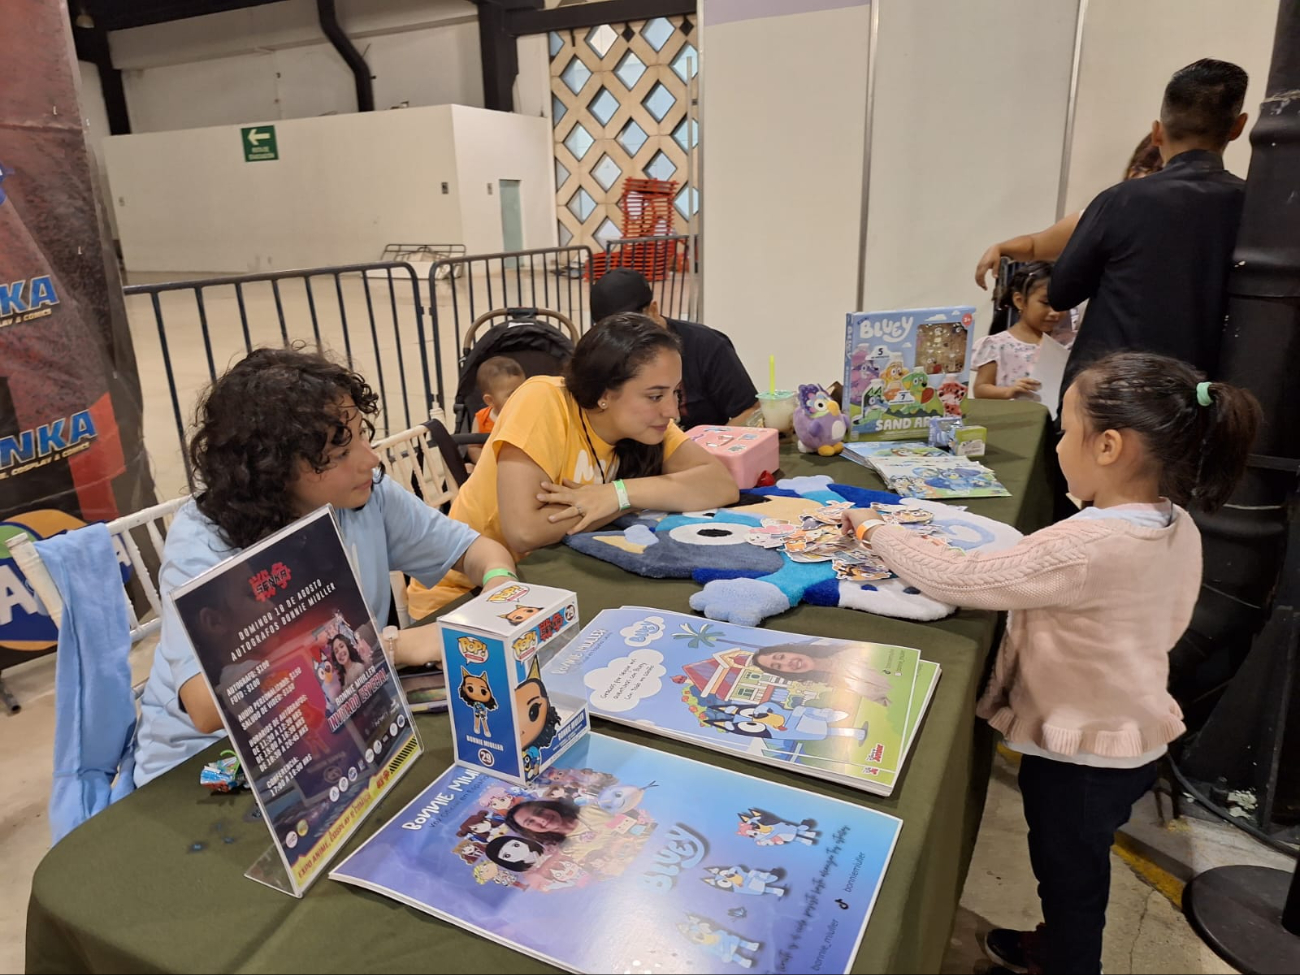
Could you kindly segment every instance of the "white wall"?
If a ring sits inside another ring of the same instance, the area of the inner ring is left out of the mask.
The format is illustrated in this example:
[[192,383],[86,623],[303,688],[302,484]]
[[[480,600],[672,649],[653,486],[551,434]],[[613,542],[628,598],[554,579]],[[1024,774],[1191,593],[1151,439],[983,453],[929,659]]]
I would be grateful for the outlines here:
[[555,243],[554,178],[549,125],[546,120],[459,106],[443,106],[274,122],[280,159],[245,163],[239,125],[107,138],[104,144],[126,266],[134,272],[240,272],[376,261],[388,242],[464,242],[471,254],[502,250],[499,179],[520,180],[525,248],[545,247]]
[[[114,137],[103,141],[126,267],[133,272],[243,272],[352,263],[378,259],[385,243],[396,241],[456,241],[462,239],[450,106],[276,121],[279,160],[245,163],[238,125]],[[442,195],[440,182],[450,182],[452,193]]]
[[[778,382],[829,381],[839,374],[844,313],[855,308],[868,8],[849,0],[765,0],[751,4],[743,22],[718,23],[709,11],[741,9],[741,0],[703,0],[704,320],[730,333],[751,372],[764,379],[767,354],[778,353]],[[977,332],[988,328],[990,298],[973,281],[974,264],[988,243],[1048,226],[1056,217],[1078,4],[1073,0],[878,0],[879,20],[863,304],[867,310],[968,303],[977,307]],[[1264,92],[1277,0],[1089,0],[1085,22],[1075,126],[1067,175],[1067,209],[1077,208],[1114,181],[1157,111],[1164,85],[1175,69],[1204,56],[1237,61],[1252,75],[1246,106],[1254,118]],[[1228,167],[1245,176],[1249,149],[1244,137],[1227,152]],[[799,11],[793,16],[767,16],[774,8]],[[760,212],[756,199],[776,200]]]
[[548,34],[521,36],[516,42],[518,69],[513,90],[514,108],[516,113],[550,119],[552,99]]
[[[1158,114],[1164,87],[1175,70],[1202,57],[1212,57],[1237,63],[1251,75],[1244,108],[1251,114],[1246,133],[1256,120],[1265,89],[1279,0],[1090,0],[1085,25],[1076,118],[1066,208],[1073,211],[1087,204],[1098,193],[1118,180],[1134,148]],[[1245,133],[1225,154],[1226,167],[1245,178],[1251,149]]]
[[749,372],[766,383],[768,355],[778,354],[777,383],[788,388],[799,382],[832,382],[841,371],[844,314],[853,309],[858,265],[869,7],[863,4],[799,13],[806,0],[782,0],[784,15],[718,23],[711,13],[737,10],[735,0],[703,0],[701,52],[701,140],[703,159],[703,268],[706,323],[729,334]]
[[[122,70],[133,132],[149,132],[237,123],[255,119],[281,119],[356,112],[354,75],[321,32],[313,0],[288,0],[279,3],[110,33],[114,64]],[[374,79],[376,107],[384,109],[407,101],[412,106],[460,103],[480,106],[483,100],[476,9],[468,0],[345,0],[339,4],[340,23],[366,59]]]
[[87,144],[95,171],[96,189],[101,201],[104,213],[109,222],[111,236],[116,237],[117,231],[115,217],[109,196],[109,186],[102,154],[102,140],[109,135],[109,126],[97,66],[86,62],[78,62],[79,76],[79,104]]
[[495,253],[504,250],[498,181],[504,179],[520,180],[524,250],[556,245],[554,161],[550,124],[546,119],[452,105],[452,112],[463,240],[470,254]]
[[[1052,223],[1057,199],[1076,15],[1075,2],[1031,0],[877,0],[881,2],[865,277],[865,310],[970,304],[977,307],[976,331],[986,330],[990,313],[989,296],[974,284],[974,265],[988,243]],[[843,330],[843,315],[819,327]]]

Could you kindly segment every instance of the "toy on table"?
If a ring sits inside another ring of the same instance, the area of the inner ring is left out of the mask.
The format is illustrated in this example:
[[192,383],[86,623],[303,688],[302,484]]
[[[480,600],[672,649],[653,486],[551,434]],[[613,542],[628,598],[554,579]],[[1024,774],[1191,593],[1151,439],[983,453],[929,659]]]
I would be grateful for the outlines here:
[[566,590],[512,582],[483,594],[439,618],[445,669],[454,686],[448,695],[456,762],[524,786],[549,766],[589,728],[580,675],[565,676],[561,669],[549,670],[544,666],[578,628],[577,596]]
[[205,765],[200,774],[200,784],[215,793],[228,793],[248,786],[237,755],[231,749],[221,752],[221,757],[216,761]]
[[805,453],[816,453],[822,456],[835,456],[844,450],[843,439],[848,427],[839,406],[823,387],[813,384],[805,384],[799,386],[798,401],[793,419],[793,424],[799,451]]
[[779,466],[779,451],[778,434],[775,429],[762,428],[715,426],[700,425],[687,430],[686,435],[723,463],[740,489],[745,490],[756,486],[764,474],[776,471]]
[[[831,529],[816,516],[830,517],[829,505],[899,504],[899,495],[833,483],[826,475],[782,480],[773,488],[758,488],[749,493],[767,496],[759,503],[693,514],[642,515],[619,526],[566,537],[568,546],[643,577],[692,579],[705,588],[691,597],[691,606],[711,618],[751,626],[802,603],[851,609],[916,620],[940,620],[956,608],[933,599],[898,578],[874,578],[869,560],[855,561],[832,537],[839,529],[814,540],[807,536],[819,526]],[[968,551],[993,551],[1012,546],[1022,536],[1010,526],[936,502],[921,501],[908,504],[930,510],[933,526],[916,525],[940,533],[943,541]],[[815,561],[795,561],[794,554],[808,555],[810,551]],[[787,550],[786,539],[795,537],[794,553]],[[805,529],[805,515],[813,524]]]
[[950,373],[945,376],[944,381],[938,388],[938,395],[944,407],[945,416],[961,418],[962,414],[962,405],[967,395],[967,384],[960,381],[958,374]]
[[956,455],[966,457],[981,457],[985,455],[988,436],[987,428],[980,425],[967,425],[963,424],[956,432],[951,448]]
[[974,308],[970,306],[849,314],[847,318],[845,377],[843,391],[843,410],[849,439],[893,440],[923,436],[931,417],[958,415],[969,385]]
[[961,417],[944,416],[931,418],[929,422],[929,433],[928,442],[929,446],[951,451],[955,442],[956,434],[962,424]]

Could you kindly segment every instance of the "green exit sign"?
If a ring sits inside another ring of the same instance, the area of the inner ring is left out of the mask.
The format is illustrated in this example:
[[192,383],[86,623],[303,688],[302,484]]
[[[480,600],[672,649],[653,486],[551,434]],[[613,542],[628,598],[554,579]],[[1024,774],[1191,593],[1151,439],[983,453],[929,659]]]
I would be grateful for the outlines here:
[[241,141],[243,148],[245,161],[250,162],[257,161],[278,160],[278,150],[275,129],[273,125],[258,126],[241,128]]

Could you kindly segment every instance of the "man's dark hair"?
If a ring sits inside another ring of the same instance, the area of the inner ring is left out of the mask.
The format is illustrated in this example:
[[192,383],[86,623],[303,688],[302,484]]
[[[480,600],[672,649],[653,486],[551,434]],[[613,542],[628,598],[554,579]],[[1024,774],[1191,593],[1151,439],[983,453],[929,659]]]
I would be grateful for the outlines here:
[[1241,111],[1248,83],[1248,73],[1235,64],[1213,59],[1202,59],[1175,72],[1165,90],[1161,111],[1161,121],[1171,141],[1200,140],[1217,147],[1226,145],[1233,125]]
[[590,291],[590,310],[593,324],[597,324],[613,315],[628,312],[643,312],[654,300],[654,291],[644,276],[633,268],[613,268],[592,284]]

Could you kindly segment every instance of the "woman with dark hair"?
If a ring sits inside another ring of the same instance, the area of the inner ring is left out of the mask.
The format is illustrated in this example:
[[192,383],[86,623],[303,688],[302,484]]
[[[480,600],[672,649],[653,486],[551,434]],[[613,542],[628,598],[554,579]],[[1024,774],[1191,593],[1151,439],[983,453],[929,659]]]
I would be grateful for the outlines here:
[[505,822],[514,831],[547,844],[563,844],[576,834],[588,833],[606,826],[614,816],[594,804],[579,805],[569,800],[525,800],[512,807],[505,815]]
[[[674,335],[640,313],[621,313],[609,317],[581,338],[563,377],[535,376],[519,387],[501,412],[494,432],[475,470],[452,504],[451,517],[502,543],[519,559],[534,549],[554,544],[570,534],[600,527],[632,508],[685,511],[728,505],[738,498],[737,486],[723,465],[683,434],[676,424],[682,368],[679,344]],[[407,593],[412,617],[426,616],[468,591],[469,581],[452,573],[433,591],[413,582]]]
[[865,699],[888,706],[893,683],[882,671],[870,665],[864,649],[854,644],[822,644],[806,642],[769,646],[753,653],[751,664],[766,672],[790,681],[825,684],[837,689],[847,689]]
[[344,635],[340,633],[335,635],[329,642],[330,655],[341,675],[343,687],[351,686],[365,674],[366,666],[355,645]]
[[1147,133],[1139,143],[1135,149],[1124,172],[1122,180],[1138,179],[1163,170],[1163,160],[1160,153],[1160,147],[1153,142],[1151,133]]
[[[433,584],[453,567],[476,580],[513,574],[514,564],[504,547],[445,517],[383,475],[370,442],[379,399],[361,376],[321,354],[294,349],[256,349],[214,382],[199,404],[189,455],[199,485],[193,498],[178,511],[168,533],[159,578],[160,593],[166,593],[325,504],[333,505],[366,599],[379,625],[387,621],[391,602],[390,571],[399,570]],[[164,599],[161,636],[143,698],[136,750],[135,782],[141,786],[223,737],[219,711],[169,600]],[[385,639],[386,649],[399,664],[412,664],[438,658],[437,634],[414,628]],[[343,638],[347,650],[332,649],[337,663],[354,671],[362,662],[353,642]],[[211,614],[214,623],[234,634],[233,609]],[[262,604],[246,598],[250,611],[260,611]]]
[[579,807],[570,800],[526,800],[515,805],[505,814],[505,822],[514,831],[534,838],[545,843],[561,843],[580,826]]

